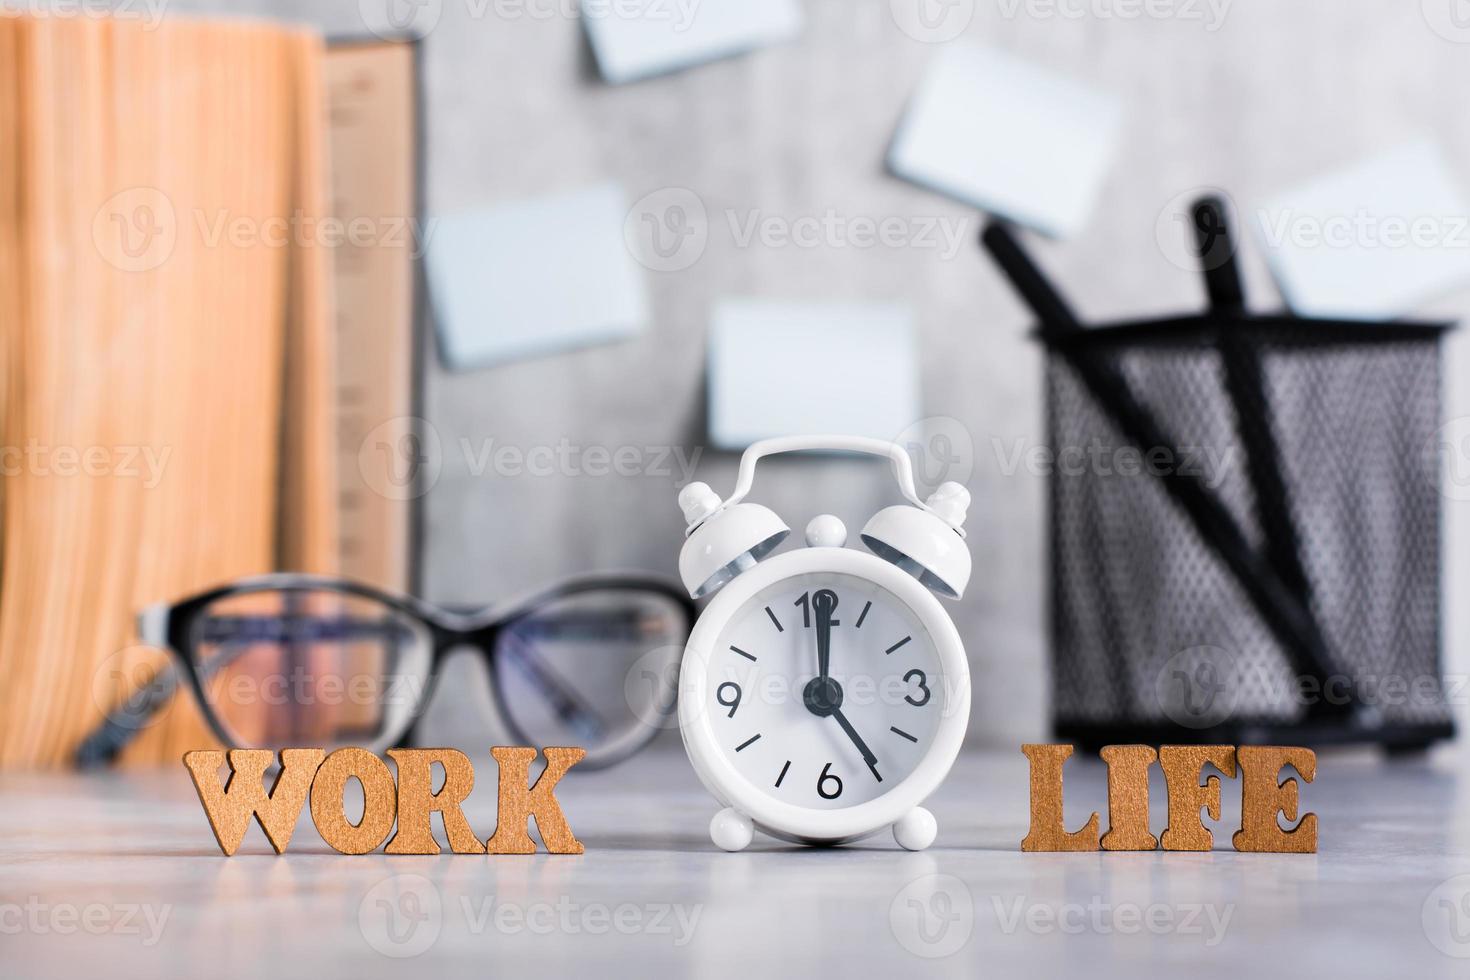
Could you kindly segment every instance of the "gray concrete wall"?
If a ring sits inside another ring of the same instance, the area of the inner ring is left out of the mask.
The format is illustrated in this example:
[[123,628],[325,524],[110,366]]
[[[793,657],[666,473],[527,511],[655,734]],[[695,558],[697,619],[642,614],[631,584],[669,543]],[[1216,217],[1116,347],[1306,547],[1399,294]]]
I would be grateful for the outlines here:
[[[440,16],[426,43],[428,206],[442,212],[614,178],[635,198],[665,187],[690,188],[713,217],[707,251],[689,270],[650,275],[653,328],[633,342],[471,373],[428,372],[427,412],[448,450],[442,477],[428,498],[427,595],[455,603],[491,599],[564,574],[611,566],[673,572],[681,535],[673,477],[475,476],[456,449],[461,439],[517,446],[700,447],[703,427],[705,328],[712,303],[726,294],[802,300],[901,300],[915,306],[921,336],[925,413],[957,419],[974,439],[973,586],[954,610],[974,666],[973,738],[1009,743],[1044,733],[1047,706],[1043,482],[1032,474],[1003,475],[995,446],[1042,440],[1041,356],[1025,336],[1029,317],[970,242],[950,259],[923,248],[738,248],[722,216],[728,208],[793,220],[806,214],[974,220],[970,210],[886,176],[882,160],[906,100],[936,49],[899,31],[886,0],[805,0],[808,26],[798,42],[620,89],[598,82],[578,22],[571,17],[498,16],[480,0],[432,0]],[[1165,19],[1035,16],[1052,7],[980,1],[965,34],[1117,92],[1128,104],[1123,146],[1085,235],[1037,249],[1087,317],[1097,319],[1187,309],[1202,303],[1201,284],[1170,261],[1156,243],[1155,222],[1170,200],[1200,185],[1224,186],[1247,212],[1277,189],[1408,139],[1431,134],[1470,187],[1470,44],[1451,43],[1431,30],[1418,2],[1383,0],[1234,0],[1214,31],[1208,4],[1181,4]],[[795,528],[826,509],[857,525],[893,495],[882,468],[837,460],[772,466],[758,490]],[[360,6],[352,2],[174,2],[170,10],[225,9],[306,19],[339,34],[362,30]],[[1465,348],[1460,340],[1449,348],[1450,414],[1466,413]],[[1271,308],[1278,300],[1256,252],[1244,266],[1252,304]],[[736,460],[705,453],[699,478],[728,489]],[[1464,615],[1449,603],[1450,661],[1464,671]],[[1454,547],[1448,566],[1448,595],[1464,590],[1467,548]],[[1470,504],[1451,502],[1446,533],[1465,539]],[[1470,313],[1470,293],[1460,293],[1430,312]]]

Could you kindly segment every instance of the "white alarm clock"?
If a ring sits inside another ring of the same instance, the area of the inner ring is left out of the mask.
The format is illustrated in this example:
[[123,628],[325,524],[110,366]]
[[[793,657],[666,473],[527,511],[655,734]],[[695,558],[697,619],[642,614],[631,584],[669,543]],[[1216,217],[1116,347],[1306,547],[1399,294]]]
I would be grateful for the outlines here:
[[[936,838],[936,819],[921,805],[945,778],[960,750],[968,722],[970,695],[968,663],[957,630],[935,595],[958,599],[969,580],[971,562],[962,527],[970,495],[960,484],[946,483],[924,502],[916,494],[909,457],[900,446],[880,440],[835,436],[777,438],[752,444],[742,459],[734,493],[723,501],[704,483],[689,484],[678,496],[689,530],[680,558],[680,575],[693,598],[715,594],[693,628],[682,662],[678,709],[683,742],[700,780],[725,807],[710,823],[712,841],[728,851],[747,847],[756,828],[774,837],[807,844],[840,844],[892,827],[897,843],[911,850],[925,849]],[[847,532],[839,518],[824,514],[807,525],[806,548],[771,556],[790,530],[771,509],[745,501],[761,457],[793,451],[841,451],[888,457],[907,503],[882,509],[860,532],[868,553],[845,547]]]

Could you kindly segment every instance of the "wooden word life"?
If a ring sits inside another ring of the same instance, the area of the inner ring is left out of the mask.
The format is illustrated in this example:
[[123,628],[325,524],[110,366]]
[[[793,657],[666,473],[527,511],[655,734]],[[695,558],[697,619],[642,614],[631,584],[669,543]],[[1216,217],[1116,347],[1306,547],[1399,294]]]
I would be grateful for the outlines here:
[[[1099,815],[1094,812],[1082,828],[1068,833],[1063,825],[1063,764],[1073,751],[1073,746],[1028,744],[1021,748],[1030,761],[1031,826],[1022,844],[1022,851],[1136,851],[1162,848],[1167,851],[1207,851],[1213,848],[1213,834],[1201,823],[1202,808],[1215,820],[1220,820],[1220,778],[1212,775],[1200,782],[1202,766],[1210,763],[1228,778],[1236,778],[1237,763],[1243,777],[1241,828],[1231,838],[1236,851],[1314,853],[1317,849],[1317,816],[1307,812],[1290,831],[1278,824],[1278,812],[1297,822],[1299,786],[1295,778],[1280,779],[1280,771],[1289,764],[1309,784],[1315,777],[1315,752],[1300,747],[1171,746],[1119,745],[1104,747],[1099,754],[1108,766],[1109,830],[1099,838]],[[1160,841],[1149,830],[1149,770],[1157,760],[1166,776],[1169,821]]]
[[[402,855],[433,855],[441,852],[431,830],[430,814],[440,813],[451,850],[458,854],[532,854],[537,848],[528,831],[528,820],[533,817],[548,853],[582,854],[583,846],[570,829],[553,791],[560,778],[586,755],[582,748],[550,747],[544,749],[546,768],[529,788],[529,768],[538,751],[527,747],[495,747],[490,750],[499,767],[497,824],[494,834],[482,844],[460,809],[474,787],[474,769],[465,754],[453,748],[388,750],[398,769],[397,783],[385,762],[362,748],[341,748],[327,756],[321,748],[282,749],[280,770],[269,792],[263,787],[263,777],[276,758],[269,750],[190,751],[183,758],[221,850],[226,856],[235,854],[254,816],[277,854],[285,852],[309,792],[311,817],[324,842],[342,854],[365,854],[376,850],[397,827],[384,853]],[[354,823],[345,814],[344,789],[351,778],[360,781],[364,803],[362,817]],[[437,793],[432,791],[434,764],[442,766],[445,781]],[[227,760],[232,774],[222,787],[218,770]]]

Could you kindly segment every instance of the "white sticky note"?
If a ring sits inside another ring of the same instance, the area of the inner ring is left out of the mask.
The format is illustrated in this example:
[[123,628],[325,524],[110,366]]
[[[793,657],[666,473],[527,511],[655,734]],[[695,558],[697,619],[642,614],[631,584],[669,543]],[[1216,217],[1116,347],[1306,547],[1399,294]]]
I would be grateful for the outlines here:
[[797,0],[670,0],[631,2],[624,0],[581,0],[582,17],[601,73],[608,82],[623,83],[687,67],[795,37],[801,31],[803,14]]
[[1278,286],[1291,309],[1300,315],[1353,319],[1388,319],[1400,317],[1470,278],[1470,205],[1435,145],[1426,141],[1397,148],[1281,193],[1258,211],[1257,230]]
[[739,450],[762,438],[796,434],[858,435],[891,439],[922,416],[914,318],[910,308],[895,304],[813,304],[729,299],[717,305],[712,317],[709,347],[709,422],[711,442],[719,449]]
[[466,369],[625,338],[642,330],[649,319],[643,272],[624,244],[623,228],[629,207],[624,193],[617,184],[603,184],[571,192],[507,203],[481,210],[439,217],[429,226],[426,258],[431,300],[444,358],[451,368]]
[[909,106],[890,150],[889,167],[900,177],[1057,237],[1074,234],[1084,225],[1115,152],[1122,120],[1122,105],[1116,98],[1000,51],[966,42],[952,42],[936,57]]

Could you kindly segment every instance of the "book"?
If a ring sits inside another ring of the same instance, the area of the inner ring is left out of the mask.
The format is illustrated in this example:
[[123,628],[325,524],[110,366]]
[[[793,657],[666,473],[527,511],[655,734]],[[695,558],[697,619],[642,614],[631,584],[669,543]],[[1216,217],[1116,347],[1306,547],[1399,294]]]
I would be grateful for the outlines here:
[[[143,607],[284,564],[330,571],[338,555],[331,514],[336,491],[329,419],[316,408],[330,392],[330,258],[292,231],[325,207],[321,40],[313,33],[261,23],[170,19],[153,28],[127,19],[0,16],[0,441],[6,466],[0,484],[0,673],[0,767],[61,766],[106,712],[167,661],[165,652],[138,646],[133,618]],[[158,763],[213,742],[189,696],[183,694],[127,748],[125,760]]]

